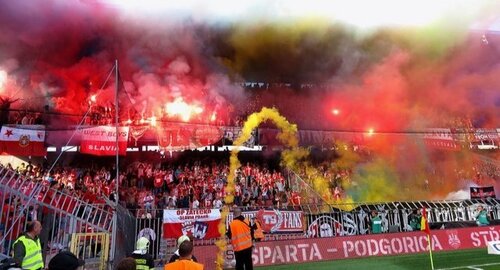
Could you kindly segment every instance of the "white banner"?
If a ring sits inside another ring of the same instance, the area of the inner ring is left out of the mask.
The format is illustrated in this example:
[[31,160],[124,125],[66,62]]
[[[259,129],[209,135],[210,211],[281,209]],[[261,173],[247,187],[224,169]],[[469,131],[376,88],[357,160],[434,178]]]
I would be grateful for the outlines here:
[[216,238],[220,236],[218,229],[218,225],[221,219],[220,209],[179,209],[177,210],[164,210],[163,219],[163,231],[164,238],[176,238],[182,235],[189,235],[197,239],[205,239]]
[[189,221],[196,221],[200,220],[209,221],[214,220],[221,219],[221,214],[219,209],[180,209],[176,210],[164,210],[163,221],[165,223],[171,222],[174,223]]

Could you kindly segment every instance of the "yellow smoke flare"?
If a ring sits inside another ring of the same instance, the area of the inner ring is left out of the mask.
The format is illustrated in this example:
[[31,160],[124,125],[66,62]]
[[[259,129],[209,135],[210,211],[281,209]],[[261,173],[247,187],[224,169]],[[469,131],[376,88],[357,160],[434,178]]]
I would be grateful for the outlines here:
[[[281,131],[278,136],[278,138],[281,142],[290,147],[298,147],[297,126],[288,122],[277,110],[264,107],[260,112],[250,115],[244,124],[241,135],[232,144],[236,146],[241,146],[251,138],[253,130],[258,127],[261,123],[271,119]],[[230,210],[229,207],[233,202],[234,198],[233,194],[235,183],[234,184],[236,170],[242,166],[238,159],[239,150],[235,148],[232,149],[230,159],[230,166],[228,178],[228,183],[226,189],[228,194],[225,198],[225,203],[228,207],[224,207],[221,213],[221,221],[218,227],[221,237],[216,243],[220,253],[217,254],[216,267],[217,270],[222,270],[224,262],[224,253],[228,247],[224,236],[226,233],[226,226],[225,222]]]
[[[302,168],[305,168],[305,172],[308,179],[311,179],[310,184],[313,188],[328,204],[339,203],[333,199],[329,186],[329,181],[322,176],[317,169],[307,162],[307,158],[309,155],[309,151],[298,146],[297,125],[289,123],[287,119],[280,115],[277,109],[264,107],[260,111],[249,116],[243,126],[241,135],[234,141],[233,145],[237,146],[241,146],[252,137],[252,131],[265,121],[270,120],[281,130],[277,137],[282,143],[289,148],[282,153],[282,165],[294,171],[298,171]],[[233,193],[235,184],[234,182],[236,172],[241,165],[238,159],[238,151],[237,147],[232,149],[230,159],[230,166],[228,178],[228,183],[226,189],[228,194],[225,198],[225,204],[228,205],[221,210],[221,220],[218,227],[221,237],[215,244],[220,249],[217,255],[216,266],[216,270],[222,270],[224,262],[224,254],[227,248],[227,243],[224,237],[226,233],[226,226],[225,222],[234,199]],[[325,211],[330,207],[325,204]]]
[[[309,150],[299,147],[295,147],[284,151],[283,150],[281,165],[295,172],[302,172],[303,174],[304,180],[321,198],[327,204],[323,204],[321,209],[318,210],[321,212],[327,212],[331,210],[331,206],[348,211],[352,210],[354,207],[353,201],[350,196],[340,199],[335,199],[330,189],[330,180],[324,177],[319,170],[308,161],[309,154]],[[358,155],[344,149],[338,151],[341,157],[336,161],[336,165],[340,168],[351,168],[359,159]],[[305,197],[310,196],[312,194],[305,193]]]

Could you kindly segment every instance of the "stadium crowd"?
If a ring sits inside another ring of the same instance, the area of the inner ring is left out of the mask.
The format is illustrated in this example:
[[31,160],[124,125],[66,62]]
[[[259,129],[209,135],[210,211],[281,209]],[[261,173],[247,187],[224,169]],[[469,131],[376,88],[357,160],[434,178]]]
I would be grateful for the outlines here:
[[[155,210],[174,208],[220,208],[224,205],[229,167],[227,159],[216,157],[197,159],[191,158],[198,153],[194,153],[177,162],[167,162],[161,160],[143,161],[148,159],[140,159],[121,168],[119,179],[119,196],[121,203],[140,217],[154,216]],[[304,198],[305,183],[309,182],[315,175],[307,175],[303,170],[291,175],[280,169],[279,162],[264,162],[259,163],[253,162],[244,162],[241,168],[236,172],[234,205],[245,207],[273,207],[286,208],[308,203]],[[15,170],[33,181],[43,183],[71,195],[77,196],[87,203],[102,204],[108,199],[115,200],[115,166],[98,165],[72,164],[65,166],[57,166],[49,173],[47,164],[33,164],[29,161],[14,168],[9,164],[4,165],[10,169]],[[316,173],[329,181],[331,192],[336,200],[344,197],[344,186],[352,184],[352,171],[348,169],[339,169],[330,162],[323,161],[314,165]],[[477,177],[498,177],[498,168],[488,164],[477,164],[471,169]],[[457,178],[470,177],[457,170]]]
[[[125,199],[126,206],[130,209],[144,209],[137,214],[141,216],[153,213],[155,209],[190,208],[222,208],[226,194],[227,178],[229,171],[229,164],[212,162],[211,164],[204,164],[197,162],[191,165],[177,166],[170,166],[159,168],[152,165],[154,164],[137,162],[129,166],[125,177],[121,178],[121,186],[120,197]],[[248,163],[237,171],[235,181],[234,204],[243,207],[265,206],[284,207],[288,206],[288,198],[292,197],[291,192],[286,190],[286,180],[282,173],[256,164]]]
[[[120,174],[119,178],[121,203],[128,208],[140,215],[150,213],[156,209],[179,208],[222,208],[226,194],[225,190],[229,166],[227,162],[218,162],[212,161],[203,163],[198,161],[191,163],[179,165],[138,161],[128,165]],[[75,167],[71,166],[55,167],[49,174],[47,166],[35,165],[28,161],[14,168],[9,164],[5,164],[6,168],[16,171],[35,182],[39,182],[57,189],[63,192],[80,198],[87,203],[102,204],[105,200],[114,198],[116,172],[114,166]],[[286,207],[289,203],[289,198],[298,195],[286,189],[286,180],[281,171],[258,164],[252,163],[247,163],[238,170],[236,175],[235,198],[234,204],[240,206],[263,206]],[[292,203],[298,204],[301,202],[295,199]]]

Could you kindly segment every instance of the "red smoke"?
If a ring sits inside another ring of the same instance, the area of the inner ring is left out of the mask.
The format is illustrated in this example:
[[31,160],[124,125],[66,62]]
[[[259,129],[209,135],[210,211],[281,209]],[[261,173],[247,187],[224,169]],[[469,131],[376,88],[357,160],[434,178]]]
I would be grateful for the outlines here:
[[[418,145],[413,132],[421,132],[424,128],[453,126],[457,118],[470,119],[475,126],[498,128],[500,111],[500,67],[497,62],[500,56],[500,39],[490,35],[486,44],[480,35],[467,33],[465,40],[447,40],[451,45],[437,53],[430,53],[443,46],[436,43],[444,39],[422,35],[422,40],[399,38],[381,31],[357,37],[351,28],[334,25],[323,31],[297,31],[293,26],[282,30],[279,25],[268,27],[258,25],[247,28],[237,25],[220,25],[173,21],[168,18],[147,21],[125,15],[95,0],[79,1],[47,0],[41,4],[37,0],[0,1],[0,68],[8,72],[8,81],[0,92],[1,98],[24,99],[13,105],[41,111],[46,104],[52,112],[83,114],[87,109],[90,96],[97,93],[97,104],[111,107],[114,100],[114,80],[113,75],[102,93],[98,91],[118,58],[122,84],[119,89],[122,115],[125,119],[135,113],[145,118],[157,115],[166,103],[181,97],[187,103],[204,108],[199,120],[209,122],[214,114],[223,119],[260,110],[261,106],[276,106],[283,115],[301,128],[322,129],[358,132],[399,174],[405,184],[419,183],[431,169],[441,171],[451,189],[457,187],[452,176],[456,167],[471,167],[472,158],[445,157],[443,161]],[[267,89],[245,91],[234,82],[293,83],[288,87],[271,87]],[[369,129],[375,130],[373,136],[365,136]],[[330,113],[335,108],[341,112],[337,115]]]
[[[0,9],[0,40],[1,44],[0,67],[13,60],[19,63],[18,68],[9,71],[8,76],[22,91],[3,91],[5,96],[13,99],[20,97],[33,101],[39,111],[45,105],[49,105],[52,112],[83,114],[87,108],[90,95],[98,92],[114,64],[114,60],[118,58],[121,78],[125,84],[120,90],[120,100],[123,112],[132,108],[142,115],[149,116],[177,97],[181,97],[189,103],[201,105],[207,114],[202,117],[208,121],[217,110],[218,118],[228,115],[222,112],[232,107],[228,99],[238,99],[244,96],[241,88],[231,83],[210,56],[203,55],[204,45],[195,31],[195,26],[185,25],[166,26],[147,23],[124,17],[115,10],[94,1],[83,2],[51,0],[42,5],[29,1],[2,2]],[[114,99],[114,75],[102,91],[98,94],[97,103],[104,106],[110,106]]]
[[[227,114],[226,108],[253,111],[265,105],[275,105],[293,121],[306,128],[328,128],[354,130],[401,131],[439,125],[455,117],[470,117],[483,126],[495,127],[498,115],[498,69],[494,60],[500,53],[493,37],[486,46],[478,36],[457,44],[437,59],[419,54],[396,39],[374,34],[359,42],[335,25],[324,37],[302,32],[303,40],[289,37],[290,28],[281,34],[276,26],[271,35],[259,34],[258,28],[251,33],[266,39],[263,45],[253,46],[261,41],[249,39],[247,43],[234,45],[231,39],[232,29],[198,24],[171,22],[166,18],[161,22],[143,21],[123,15],[114,9],[95,1],[47,1],[42,5],[25,0],[13,2],[3,2],[0,11],[0,39],[1,45],[0,66],[5,66],[7,61],[17,61],[19,67],[8,72],[21,90],[20,97],[32,96],[38,106],[51,105],[51,110],[70,113],[81,113],[85,111],[88,97],[99,89],[117,58],[124,87],[121,97],[123,106],[131,106],[141,114],[150,114],[180,96],[188,102],[205,106],[208,120],[215,110],[218,115]],[[268,78],[292,78],[293,74],[305,80],[318,79],[327,87],[319,89],[314,86],[308,90],[300,89],[300,81],[291,87],[299,90],[278,89],[258,94],[259,99],[248,99],[242,89],[234,84],[227,74],[232,74],[221,63],[219,55],[227,62],[234,62],[246,73],[235,76],[248,76],[253,68]],[[113,98],[113,79],[106,87],[109,91],[100,94],[99,102],[110,103]],[[252,48],[251,62],[243,63],[235,62],[241,49],[248,53],[248,48]],[[334,105],[343,112],[334,118],[330,113]]]

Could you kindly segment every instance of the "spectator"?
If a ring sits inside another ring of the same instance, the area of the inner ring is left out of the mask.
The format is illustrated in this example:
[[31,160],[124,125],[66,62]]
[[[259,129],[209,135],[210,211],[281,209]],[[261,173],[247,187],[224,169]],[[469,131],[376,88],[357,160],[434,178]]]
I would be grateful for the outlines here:
[[221,209],[223,205],[223,203],[221,199],[219,198],[221,197],[217,197],[214,201],[213,203],[213,207],[216,209]]
[[170,197],[168,201],[168,209],[174,209],[176,205],[175,206],[175,202],[174,197]]
[[477,225],[480,226],[487,226],[490,224],[489,219],[490,219],[489,214],[485,208],[481,205],[480,204],[477,208],[478,214],[475,216]]
[[27,112],[23,117],[21,121],[21,125],[29,125],[30,123],[30,118]]
[[412,231],[420,231],[421,224],[421,220],[422,216],[420,211],[418,210],[414,210],[408,219],[409,221],[409,225],[412,229]]
[[[188,236],[184,235],[178,238],[177,245],[178,249],[176,250],[172,256],[169,261],[169,263],[175,262],[175,261],[179,260],[180,257],[179,250],[181,244],[186,241],[192,241]],[[197,260],[193,253],[192,255],[191,258],[194,262],[197,262]]]
[[192,207],[190,208],[194,209],[198,209],[200,206],[200,204],[197,198],[197,196],[195,196],[193,201],[192,203]]
[[251,196],[249,192],[246,192],[243,198],[241,205],[244,206],[249,206],[250,204]]
[[167,208],[168,198],[164,193],[161,192],[157,194],[156,199],[156,205],[158,208],[159,209],[165,209]]
[[151,193],[148,193],[144,198],[144,208],[147,210],[151,210],[153,209],[154,197]]
[[179,249],[179,258],[177,261],[170,263],[166,264],[164,269],[167,270],[175,270],[179,269],[188,270],[202,270],[204,269],[203,265],[193,261],[192,258],[193,249],[193,245],[191,241],[185,241],[180,244]]
[[82,269],[84,268],[80,268],[86,264],[83,260],[79,259],[72,253],[68,251],[62,251],[59,253],[51,259],[49,263],[48,270],[73,270]]
[[377,211],[376,210],[372,210],[371,215],[371,219],[370,226],[372,235],[373,234],[380,234],[382,231],[382,225],[381,227],[382,222],[381,218],[379,216]]

